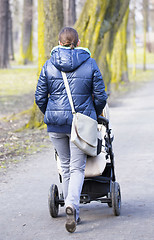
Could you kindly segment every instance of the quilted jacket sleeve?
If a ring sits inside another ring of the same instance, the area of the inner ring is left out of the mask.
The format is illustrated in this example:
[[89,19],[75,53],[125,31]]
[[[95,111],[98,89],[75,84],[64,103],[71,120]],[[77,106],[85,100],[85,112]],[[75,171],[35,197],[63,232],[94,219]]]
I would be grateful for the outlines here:
[[107,96],[106,92],[105,91],[105,87],[103,79],[100,71],[94,59],[93,60],[93,88],[94,104],[97,115],[99,115],[103,112],[102,111],[106,104]]
[[36,89],[35,96],[35,101],[42,113],[45,114],[46,109],[48,101],[48,87],[47,80],[45,72],[45,65],[47,64],[45,64],[42,69],[39,77]]

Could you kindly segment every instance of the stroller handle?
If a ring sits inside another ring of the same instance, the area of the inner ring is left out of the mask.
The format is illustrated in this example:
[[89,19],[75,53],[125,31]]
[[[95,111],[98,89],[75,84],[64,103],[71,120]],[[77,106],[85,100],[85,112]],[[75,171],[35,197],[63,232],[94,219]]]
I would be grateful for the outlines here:
[[99,116],[97,120],[98,124],[102,124],[106,126],[109,124],[109,120],[102,116]]

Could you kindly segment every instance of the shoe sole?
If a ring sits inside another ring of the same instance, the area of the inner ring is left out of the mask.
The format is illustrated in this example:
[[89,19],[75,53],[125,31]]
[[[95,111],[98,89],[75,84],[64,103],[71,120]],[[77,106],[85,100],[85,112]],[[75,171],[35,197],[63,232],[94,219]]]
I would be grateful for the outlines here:
[[73,233],[76,229],[75,213],[75,211],[72,207],[68,206],[66,209],[67,220],[66,221],[65,227],[68,232]]

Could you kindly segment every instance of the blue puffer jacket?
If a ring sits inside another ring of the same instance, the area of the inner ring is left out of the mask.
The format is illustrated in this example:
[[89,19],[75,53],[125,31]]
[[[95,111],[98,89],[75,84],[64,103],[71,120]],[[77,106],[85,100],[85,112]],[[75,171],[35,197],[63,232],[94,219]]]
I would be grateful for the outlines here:
[[66,91],[61,73],[61,71],[66,72],[67,77],[72,95],[73,101],[75,108],[76,112],[80,112],[91,117],[96,120],[98,115],[101,113],[106,103],[107,95],[106,95],[104,83],[100,72],[94,59],[90,58],[90,53],[88,49],[79,48],[71,49],[67,47],[57,46],[52,51],[50,60],[47,60],[42,69],[38,82],[35,95],[35,99],[36,103],[40,109],[45,115],[44,117],[44,121],[47,125],[47,132],[71,133],[72,115],[71,108]]

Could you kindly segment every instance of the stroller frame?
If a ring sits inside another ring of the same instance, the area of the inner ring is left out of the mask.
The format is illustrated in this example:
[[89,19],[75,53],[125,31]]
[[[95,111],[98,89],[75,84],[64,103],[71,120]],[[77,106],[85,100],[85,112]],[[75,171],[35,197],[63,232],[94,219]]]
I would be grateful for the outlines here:
[[[121,207],[121,197],[120,186],[118,182],[116,182],[114,166],[114,153],[113,155],[112,145],[113,137],[111,137],[111,130],[109,127],[109,120],[102,116],[99,116],[98,120],[98,124],[100,124],[104,125],[106,129],[106,133],[104,137],[105,141],[106,160],[107,159],[109,159],[109,162],[107,162],[104,170],[102,174],[102,175],[94,177],[89,177],[84,179],[83,187],[82,190],[80,198],[80,203],[86,204],[91,202],[92,201],[98,201],[102,203],[107,203],[109,207],[113,207],[113,213],[116,217],[120,215]],[[50,188],[48,196],[48,200],[49,210],[51,217],[55,217],[54,218],[58,216],[59,206],[64,206],[64,202],[63,193],[59,194],[57,185],[53,184],[52,184]],[[59,175],[60,179],[60,183],[62,183],[62,179],[60,173]],[[57,154],[55,150],[55,157],[57,157]]]

